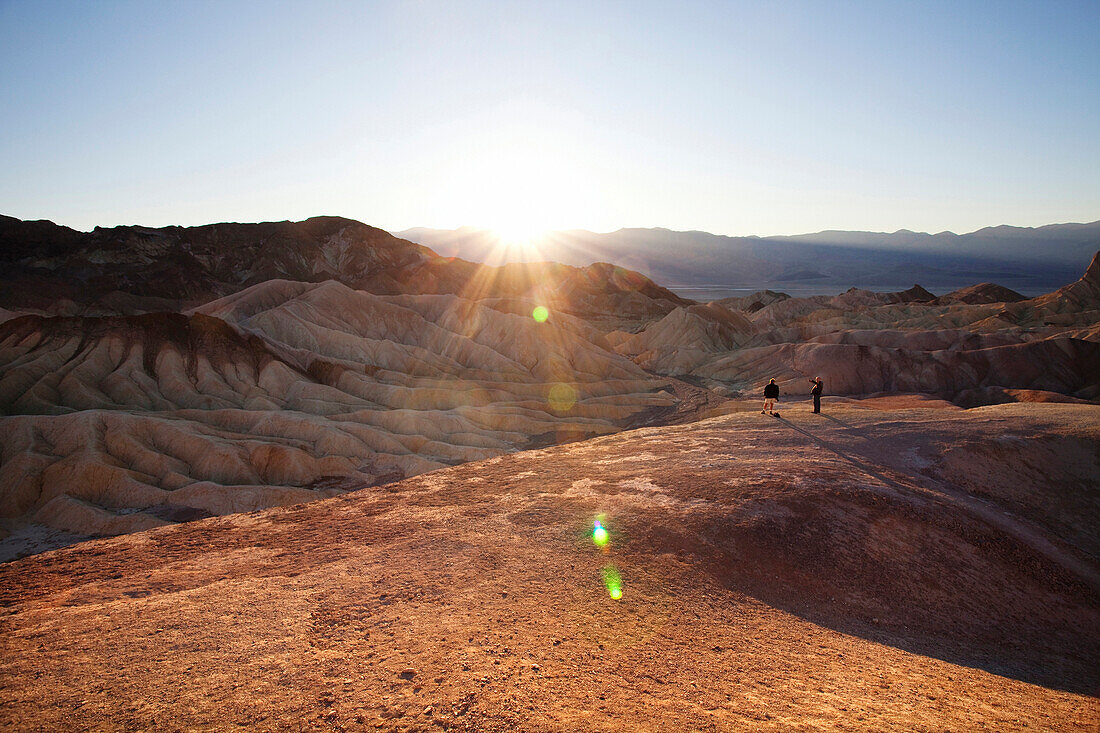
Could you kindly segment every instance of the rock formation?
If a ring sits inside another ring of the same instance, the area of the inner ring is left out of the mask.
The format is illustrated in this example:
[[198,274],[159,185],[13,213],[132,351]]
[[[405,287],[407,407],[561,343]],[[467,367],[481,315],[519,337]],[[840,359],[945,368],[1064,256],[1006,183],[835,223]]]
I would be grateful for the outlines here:
[[220,514],[303,500],[342,488],[360,487],[510,451],[544,435],[570,439],[613,432],[631,415],[673,403],[662,382],[607,349],[600,335],[582,322],[560,313],[544,322],[449,295],[376,296],[333,282],[314,284],[274,280],[209,303],[189,315],[168,313],[96,318],[23,316],[0,324],[0,407],[6,412],[1,512],[8,518],[28,517],[54,528],[80,534],[107,534],[149,526],[162,505]]
[[[755,395],[770,378],[776,378],[785,392],[803,395],[807,379],[822,375],[829,394],[864,395],[881,392],[918,392],[954,399],[971,407],[984,398],[995,404],[1028,393],[1057,393],[1069,400],[1100,400],[1100,253],[1079,281],[1047,295],[1027,300],[1002,287],[985,283],[937,298],[919,286],[899,293],[876,293],[854,288],[835,297],[786,298],[767,293],[713,302],[710,311],[680,308],[631,335],[613,334],[608,337],[615,349],[648,369]],[[735,326],[719,315],[724,305],[745,314]]]
[[991,283],[982,283],[954,291],[936,299],[937,303],[943,304],[958,303],[974,304],[985,303],[1007,303],[1018,302],[1026,299],[1024,296],[1008,288]]
[[[120,227],[83,234],[45,222],[0,221],[5,309],[0,315],[0,419],[4,432],[0,470],[0,530],[20,536],[42,525],[62,539],[133,531],[186,518],[250,510],[322,497],[523,448],[615,432],[625,425],[677,411],[672,388],[609,348],[604,331],[650,321],[687,302],[636,273],[607,265],[575,268],[546,263],[489,268],[447,258],[357,222],[328,217],[298,222],[159,229]],[[538,305],[546,318],[531,317]]]

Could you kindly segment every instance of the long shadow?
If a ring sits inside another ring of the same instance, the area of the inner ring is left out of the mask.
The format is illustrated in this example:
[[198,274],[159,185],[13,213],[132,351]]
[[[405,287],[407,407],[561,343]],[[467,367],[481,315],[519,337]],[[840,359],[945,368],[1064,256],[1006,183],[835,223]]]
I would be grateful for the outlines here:
[[820,417],[837,424],[843,427],[852,433],[858,435],[866,440],[866,435],[864,431],[828,413],[820,413]]
[[[867,464],[854,458],[833,445],[806,430],[795,425],[785,418],[778,416],[779,421],[810,439],[822,447],[850,463],[863,472],[875,478],[881,482],[900,492],[912,493],[912,489],[901,484],[883,475]],[[844,425],[844,423],[834,418],[828,418]]]
[[[951,503],[940,503],[928,513],[914,508],[908,497],[938,495],[939,490],[909,484],[909,477],[892,478],[844,449],[781,417],[778,421],[897,492],[898,497],[848,495],[845,499],[873,512],[845,530],[833,525],[828,502],[818,505],[812,497],[802,504],[803,520],[790,525],[770,526],[758,533],[733,530],[713,571],[727,586],[818,625],[912,653],[1054,689],[1100,697],[1100,630],[1091,624],[1100,605],[1100,596],[1088,581],[1063,568],[1036,563],[1038,550],[1000,527],[976,521],[956,526]],[[957,574],[933,543],[920,544],[907,555],[895,553],[880,557],[859,547],[861,533],[885,522],[887,543],[893,540],[895,522],[912,527],[915,522],[960,534],[965,543],[1010,567],[1029,564],[1036,589],[1015,589],[1011,574],[977,586],[965,570]],[[1068,601],[1064,609],[1039,605],[1032,594],[1047,591],[1044,573],[1054,573],[1053,592]],[[957,601],[944,606],[920,589],[927,588],[940,596],[946,593]]]
[[1076,558],[1057,547],[1046,537],[1037,534],[1036,529],[1018,521],[1007,521],[1002,517],[1003,511],[994,507],[983,501],[958,490],[930,489],[922,484],[927,478],[909,477],[912,485],[906,486],[886,478],[866,464],[845,453],[835,446],[784,419],[780,418],[788,426],[883,482],[900,491],[907,492],[911,495],[922,494],[955,503],[958,508],[997,529],[1011,535],[1055,563],[1075,575],[1095,592],[1100,592],[1100,575],[1094,565]]

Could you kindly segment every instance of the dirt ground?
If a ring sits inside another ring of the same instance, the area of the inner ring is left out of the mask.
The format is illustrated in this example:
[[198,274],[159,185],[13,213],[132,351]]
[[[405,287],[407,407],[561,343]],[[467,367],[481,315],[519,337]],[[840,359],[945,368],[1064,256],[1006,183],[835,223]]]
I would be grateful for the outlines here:
[[[650,428],[458,466],[322,502],[199,521],[75,546],[0,565],[0,730],[391,730],[410,731],[1100,730],[1100,587],[1092,545],[1099,524],[1100,408],[1086,405],[1001,405],[970,410],[915,399],[898,403],[826,400],[826,415],[811,415],[806,404],[783,406],[781,419],[763,416],[747,402],[725,405],[723,415],[690,425]],[[594,543],[595,523],[609,531],[607,545]],[[1005,487],[1003,475],[1024,477]]]

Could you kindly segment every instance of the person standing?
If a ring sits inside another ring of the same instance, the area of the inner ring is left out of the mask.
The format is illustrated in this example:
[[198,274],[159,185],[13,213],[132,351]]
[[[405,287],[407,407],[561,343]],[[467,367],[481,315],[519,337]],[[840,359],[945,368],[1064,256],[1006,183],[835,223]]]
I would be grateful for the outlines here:
[[813,398],[813,413],[820,413],[820,401],[823,388],[823,383],[822,379],[819,375],[815,380],[808,380],[814,385],[812,388],[810,393]]
[[768,412],[774,415],[774,408],[779,395],[779,388],[773,377],[764,389],[764,409],[761,410],[761,414]]

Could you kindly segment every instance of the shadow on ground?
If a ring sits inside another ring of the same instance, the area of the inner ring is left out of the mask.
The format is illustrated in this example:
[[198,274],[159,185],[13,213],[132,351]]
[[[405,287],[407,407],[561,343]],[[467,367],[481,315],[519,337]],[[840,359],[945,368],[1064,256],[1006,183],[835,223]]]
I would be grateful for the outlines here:
[[[901,475],[781,417],[778,421],[879,484],[853,487],[850,475],[828,487],[828,469],[822,469],[823,488],[801,489],[794,486],[680,526],[654,519],[662,528],[635,527],[637,538],[654,550],[691,554],[726,587],[827,628],[930,657],[1054,689],[1095,696],[1100,692],[1100,600],[1095,581],[1095,563],[1074,566],[1007,524],[998,525],[979,511],[914,486],[914,477]],[[867,442],[860,430],[836,417],[823,416]]]

